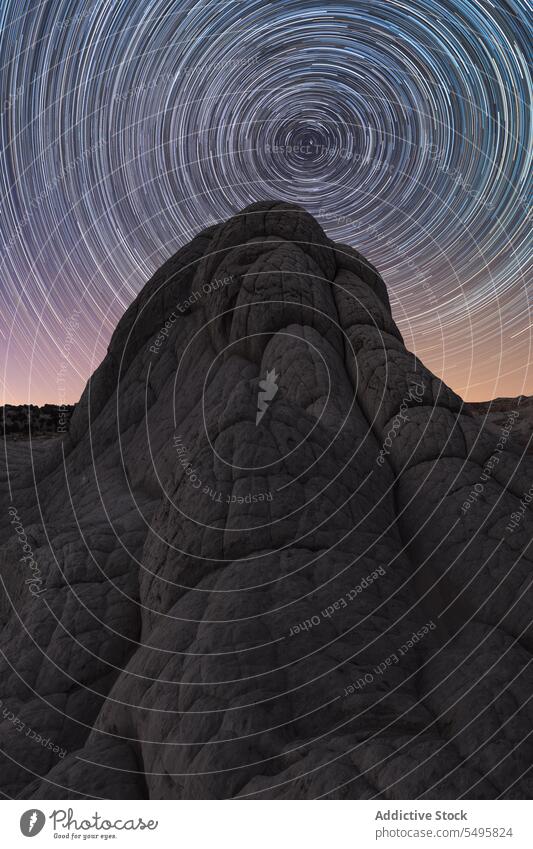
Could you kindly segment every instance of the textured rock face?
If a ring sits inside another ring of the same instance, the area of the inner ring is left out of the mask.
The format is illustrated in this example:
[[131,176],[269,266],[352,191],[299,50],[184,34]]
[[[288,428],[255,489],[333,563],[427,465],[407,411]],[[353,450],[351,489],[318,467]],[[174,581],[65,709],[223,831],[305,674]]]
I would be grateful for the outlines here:
[[533,483],[533,460],[513,445],[514,412],[499,426],[486,431],[464,403],[406,350],[391,315],[386,288],[378,274],[354,249],[331,243],[313,218],[297,207],[275,202],[255,205],[226,223],[203,232],[158,270],[120,321],[105,357],[75,409],[68,436],[34,459],[7,451],[12,498],[5,503],[2,541],[1,732],[3,794],[28,798],[317,798],[520,798],[532,796],[531,593],[533,505],[523,499]]
[[520,396],[513,398],[500,398],[485,402],[470,403],[470,408],[472,412],[482,418],[484,427],[488,430],[492,427],[497,432],[504,426],[510,411],[517,411],[520,416],[516,418],[516,422],[513,432],[513,436],[515,448],[520,448],[529,454],[533,454],[533,441],[532,437],[533,431],[533,396]]

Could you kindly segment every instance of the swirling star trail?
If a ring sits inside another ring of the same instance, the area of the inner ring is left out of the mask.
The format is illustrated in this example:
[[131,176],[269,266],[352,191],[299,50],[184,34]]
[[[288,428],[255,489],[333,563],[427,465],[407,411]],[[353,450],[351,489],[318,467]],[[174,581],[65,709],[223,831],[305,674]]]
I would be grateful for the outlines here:
[[178,0],[28,3],[5,0],[1,7],[3,99],[0,105],[2,157],[0,243],[4,403],[77,401],[85,382],[103,356],[116,321],[154,270],[197,231],[255,201],[274,197],[299,203],[313,213],[331,237],[354,246],[378,267],[389,287],[394,313],[408,346],[435,372],[469,400],[533,392],[531,372],[530,252],[531,140],[530,9],[520,0],[378,0],[345,2]]

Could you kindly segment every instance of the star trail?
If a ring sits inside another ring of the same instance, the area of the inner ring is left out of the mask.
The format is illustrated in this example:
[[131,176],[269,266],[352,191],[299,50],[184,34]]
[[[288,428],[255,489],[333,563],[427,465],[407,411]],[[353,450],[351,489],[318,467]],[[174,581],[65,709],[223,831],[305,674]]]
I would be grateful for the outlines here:
[[3,403],[76,401],[88,377],[102,359],[117,320],[157,267],[197,232],[257,200],[276,198],[301,204],[316,217],[331,238],[355,246],[376,265],[388,285],[395,317],[408,345],[427,366],[469,400],[533,392],[531,368],[531,14],[525,1],[439,0],[323,2],[245,0],[68,2],[59,0],[28,5],[20,0],[3,0],[0,14],[2,87],[0,121],[2,153],[0,235],[1,344],[3,359]]

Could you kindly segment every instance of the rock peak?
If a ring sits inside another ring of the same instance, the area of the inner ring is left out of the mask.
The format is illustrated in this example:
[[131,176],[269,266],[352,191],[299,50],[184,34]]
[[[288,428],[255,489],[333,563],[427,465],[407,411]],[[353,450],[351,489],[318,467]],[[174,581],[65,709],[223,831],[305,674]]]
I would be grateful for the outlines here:
[[[3,793],[24,798],[318,798],[529,798],[531,707],[522,676],[532,652],[529,542],[533,535],[533,511],[520,506],[533,479],[533,462],[514,448],[512,436],[520,411],[508,410],[497,437],[403,345],[381,276],[355,249],[331,242],[312,215],[292,204],[268,200],[200,233],[154,274],[116,327],[107,356],[90,380],[60,446],[34,462],[18,460],[12,485],[12,525],[5,531],[1,550],[8,587],[0,681],[10,682],[9,707],[22,722],[34,725],[59,748],[35,751],[35,743],[2,724]],[[18,564],[21,533],[30,552],[27,567]]]

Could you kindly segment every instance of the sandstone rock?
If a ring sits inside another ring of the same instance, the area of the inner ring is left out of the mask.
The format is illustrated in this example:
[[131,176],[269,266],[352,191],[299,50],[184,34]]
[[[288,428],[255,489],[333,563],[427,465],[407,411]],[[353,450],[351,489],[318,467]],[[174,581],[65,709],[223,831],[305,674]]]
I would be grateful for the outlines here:
[[[533,481],[533,460],[512,444],[516,415],[488,431],[467,405],[407,351],[392,317],[385,285],[376,270],[350,247],[331,243],[312,216],[292,205],[267,201],[199,235],[155,274],[119,322],[105,357],[75,408],[68,435],[34,457],[17,454],[15,475],[5,470],[12,492],[5,505],[0,554],[3,580],[0,734],[3,794],[21,798],[531,798],[531,591],[533,510],[527,505],[513,529],[508,529]],[[259,398],[265,411],[256,426]]]

